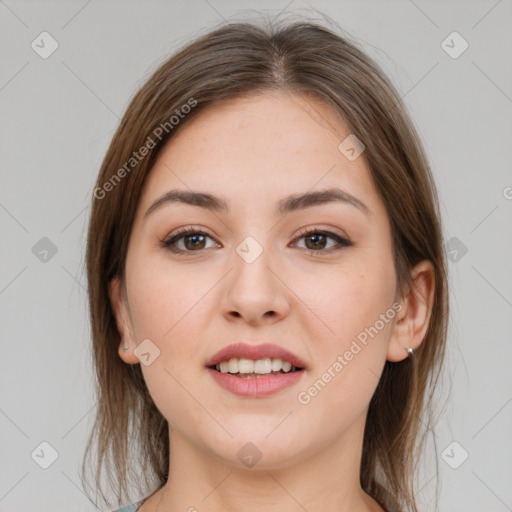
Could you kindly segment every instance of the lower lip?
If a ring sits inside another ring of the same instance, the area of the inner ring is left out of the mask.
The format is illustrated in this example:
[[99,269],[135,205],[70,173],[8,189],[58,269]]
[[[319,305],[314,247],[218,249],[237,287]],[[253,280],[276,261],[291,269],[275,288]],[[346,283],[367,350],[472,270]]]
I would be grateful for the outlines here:
[[245,378],[237,377],[229,373],[223,373],[207,367],[208,372],[212,377],[220,386],[236,395],[246,397],[264,397],[272,395],[280,391],[297,383],[305,372],[303,370],[267,377]]

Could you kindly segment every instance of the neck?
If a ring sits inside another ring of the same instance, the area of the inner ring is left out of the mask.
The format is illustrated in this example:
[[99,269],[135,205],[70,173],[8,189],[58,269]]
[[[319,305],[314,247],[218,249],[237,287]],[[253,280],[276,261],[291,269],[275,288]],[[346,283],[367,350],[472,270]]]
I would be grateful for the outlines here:
[[219,458],[216,454],[206,453],[176,431],[170,430],[170,475],[166,485],[146,501],[140,512],[169,512],[180,511],[195,512],[205,509],[214,512],[242,510],[246,512],[293,512],[302,509],[311,512],[384,512],[381,506],[360,488],[359,475],[365,417],[362,417],[335,442],[286,466],[258,468],[258,464],[251,468],[242,468]]

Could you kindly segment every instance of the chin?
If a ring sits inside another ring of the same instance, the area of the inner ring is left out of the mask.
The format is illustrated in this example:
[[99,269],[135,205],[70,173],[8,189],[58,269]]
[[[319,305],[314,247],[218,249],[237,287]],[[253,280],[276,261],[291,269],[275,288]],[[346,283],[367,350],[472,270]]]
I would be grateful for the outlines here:
[[227,428],[234,435],[231,439],[227,434],[207,443],[209,450],[224,464],[238,468],[253,470],[271,470],[282,469],[295,463],[308,455],[301,447],[302,440],[295,436],[282,426],[276,427],[280,421],[276,421],[271,429],[265,424],[259,427],[243,428],[235,429]]

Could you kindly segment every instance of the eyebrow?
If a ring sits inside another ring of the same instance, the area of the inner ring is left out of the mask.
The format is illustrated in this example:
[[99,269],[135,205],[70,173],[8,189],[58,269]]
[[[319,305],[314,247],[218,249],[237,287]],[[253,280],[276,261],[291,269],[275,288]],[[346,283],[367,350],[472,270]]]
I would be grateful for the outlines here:
[[[371,216],[371,210],[360,200],[347,192],[337,188],[330,188],[323,190],[290,195],[278,201],[275,211],[275,215],[284,215],[299,210],[335,202],[352,205],[367,215]],[[171,204],[185,204],[200,207],[215,212],[229,212],[229,207],[225,200],[212,194],[194,191],[174,190],[170,190],[154,201],[145,213],[143,218],[147,218],[154,211],[164,206]]]

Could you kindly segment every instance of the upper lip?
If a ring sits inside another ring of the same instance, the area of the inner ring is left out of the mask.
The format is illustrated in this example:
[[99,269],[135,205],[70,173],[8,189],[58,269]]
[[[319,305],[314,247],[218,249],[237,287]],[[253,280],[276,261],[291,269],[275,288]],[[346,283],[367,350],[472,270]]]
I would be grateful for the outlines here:
[[245,358],[255,360],[269,358],[279,358],[290,363],[297,368],[306,368],[305,362],[297,356],[288,350],[275,344],[267,343],[255,345],[251,345],[243,342],[239,342],[225,347],[220,350],[210,357],[206,363],[206,367],[211,367],[216,365],[223,361],[233,358]]

